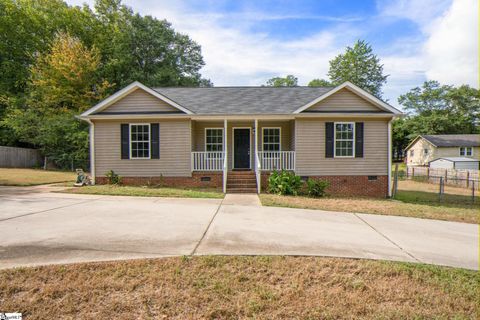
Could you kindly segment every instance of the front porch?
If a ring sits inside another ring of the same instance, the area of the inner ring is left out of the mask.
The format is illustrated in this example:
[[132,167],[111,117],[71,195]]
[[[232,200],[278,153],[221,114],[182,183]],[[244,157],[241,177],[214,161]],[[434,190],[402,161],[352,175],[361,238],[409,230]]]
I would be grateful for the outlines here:
[[[295,142],[294,135],[296,123],[292,120],[253,120],[249,121],[241,120],[225,120],[221,121],[191,121],[191,128],[192,148],[191,155],[191,172],[223,172],[223,191],[225,192],[237,189],[245,192],[252,191],[261,192],[261,173],[276,170],[295,170]],[[245,176],[233,173],[233,171],[244,171],[247,176],[249,171],[254,174],[254,185],[249,181],[248,188],[242,188],[247,184]]]

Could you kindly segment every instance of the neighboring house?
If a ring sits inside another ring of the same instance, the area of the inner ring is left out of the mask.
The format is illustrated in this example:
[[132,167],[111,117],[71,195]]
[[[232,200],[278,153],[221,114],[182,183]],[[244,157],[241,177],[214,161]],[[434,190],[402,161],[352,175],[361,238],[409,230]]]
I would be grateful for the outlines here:
[[427,166],[432,161],[439,158],[452,157],[461,157],[479,159],[480,155],[480,134],[446,134],[444,135],[419,135],[406,147],[406,164],[412,166]]
[[150,88],[136,81],[85,112],[79,118],[90,122],[91,172],[96,183],[106,183],[106,171],[113,170],[123,178],[123,182],[129,184],[157,183],[179,186],[203,186],[223,188],[223,192],[256,192],[266,188],[269,173],[274,170],[291,170],[305,179],[309,177],[325,179],[331,182],[329,190],[332,194],[383,196],[388,196],[391,161],[391,120],[401,112],[356,86],[348,82],[336,87],[225,87],[199,88]]

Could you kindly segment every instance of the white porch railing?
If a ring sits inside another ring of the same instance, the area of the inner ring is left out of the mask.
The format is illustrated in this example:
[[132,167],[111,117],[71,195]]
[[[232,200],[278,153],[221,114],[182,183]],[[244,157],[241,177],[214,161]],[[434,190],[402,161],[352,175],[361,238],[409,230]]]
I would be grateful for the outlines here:
[[261,166],[261,170],[265,171],[280,170],[295,170],[295,151],[258,151]]
[[225,156],[224,152],[191,152],[192,171],[220,171],[224,170],[224,162]]

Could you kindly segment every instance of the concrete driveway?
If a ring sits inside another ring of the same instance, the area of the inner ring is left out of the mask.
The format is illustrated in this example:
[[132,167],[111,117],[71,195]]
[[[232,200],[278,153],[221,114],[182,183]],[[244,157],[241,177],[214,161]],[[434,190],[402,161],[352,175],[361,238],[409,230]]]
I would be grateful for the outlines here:
[[473,269],[478,269],[478,225],[410,218],[283,208],[261,207],[255,197],[248,199],[229,196],[224,200],[121,197],[59,194],[40,192],[28,192],[29,189],[2,187],[0,193],[0,268],[45,264],[187,255],[205,255],[209,254],[236,255],[312,255],[380,259],[428,263]]

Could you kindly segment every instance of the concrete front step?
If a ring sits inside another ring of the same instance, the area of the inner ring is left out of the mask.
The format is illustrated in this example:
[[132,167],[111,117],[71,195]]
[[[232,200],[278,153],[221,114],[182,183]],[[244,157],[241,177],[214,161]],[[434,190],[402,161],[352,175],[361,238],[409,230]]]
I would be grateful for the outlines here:
[[256,187],[254,188],[228,188],[227,186],[227,193],[257,193],[257,191]]

